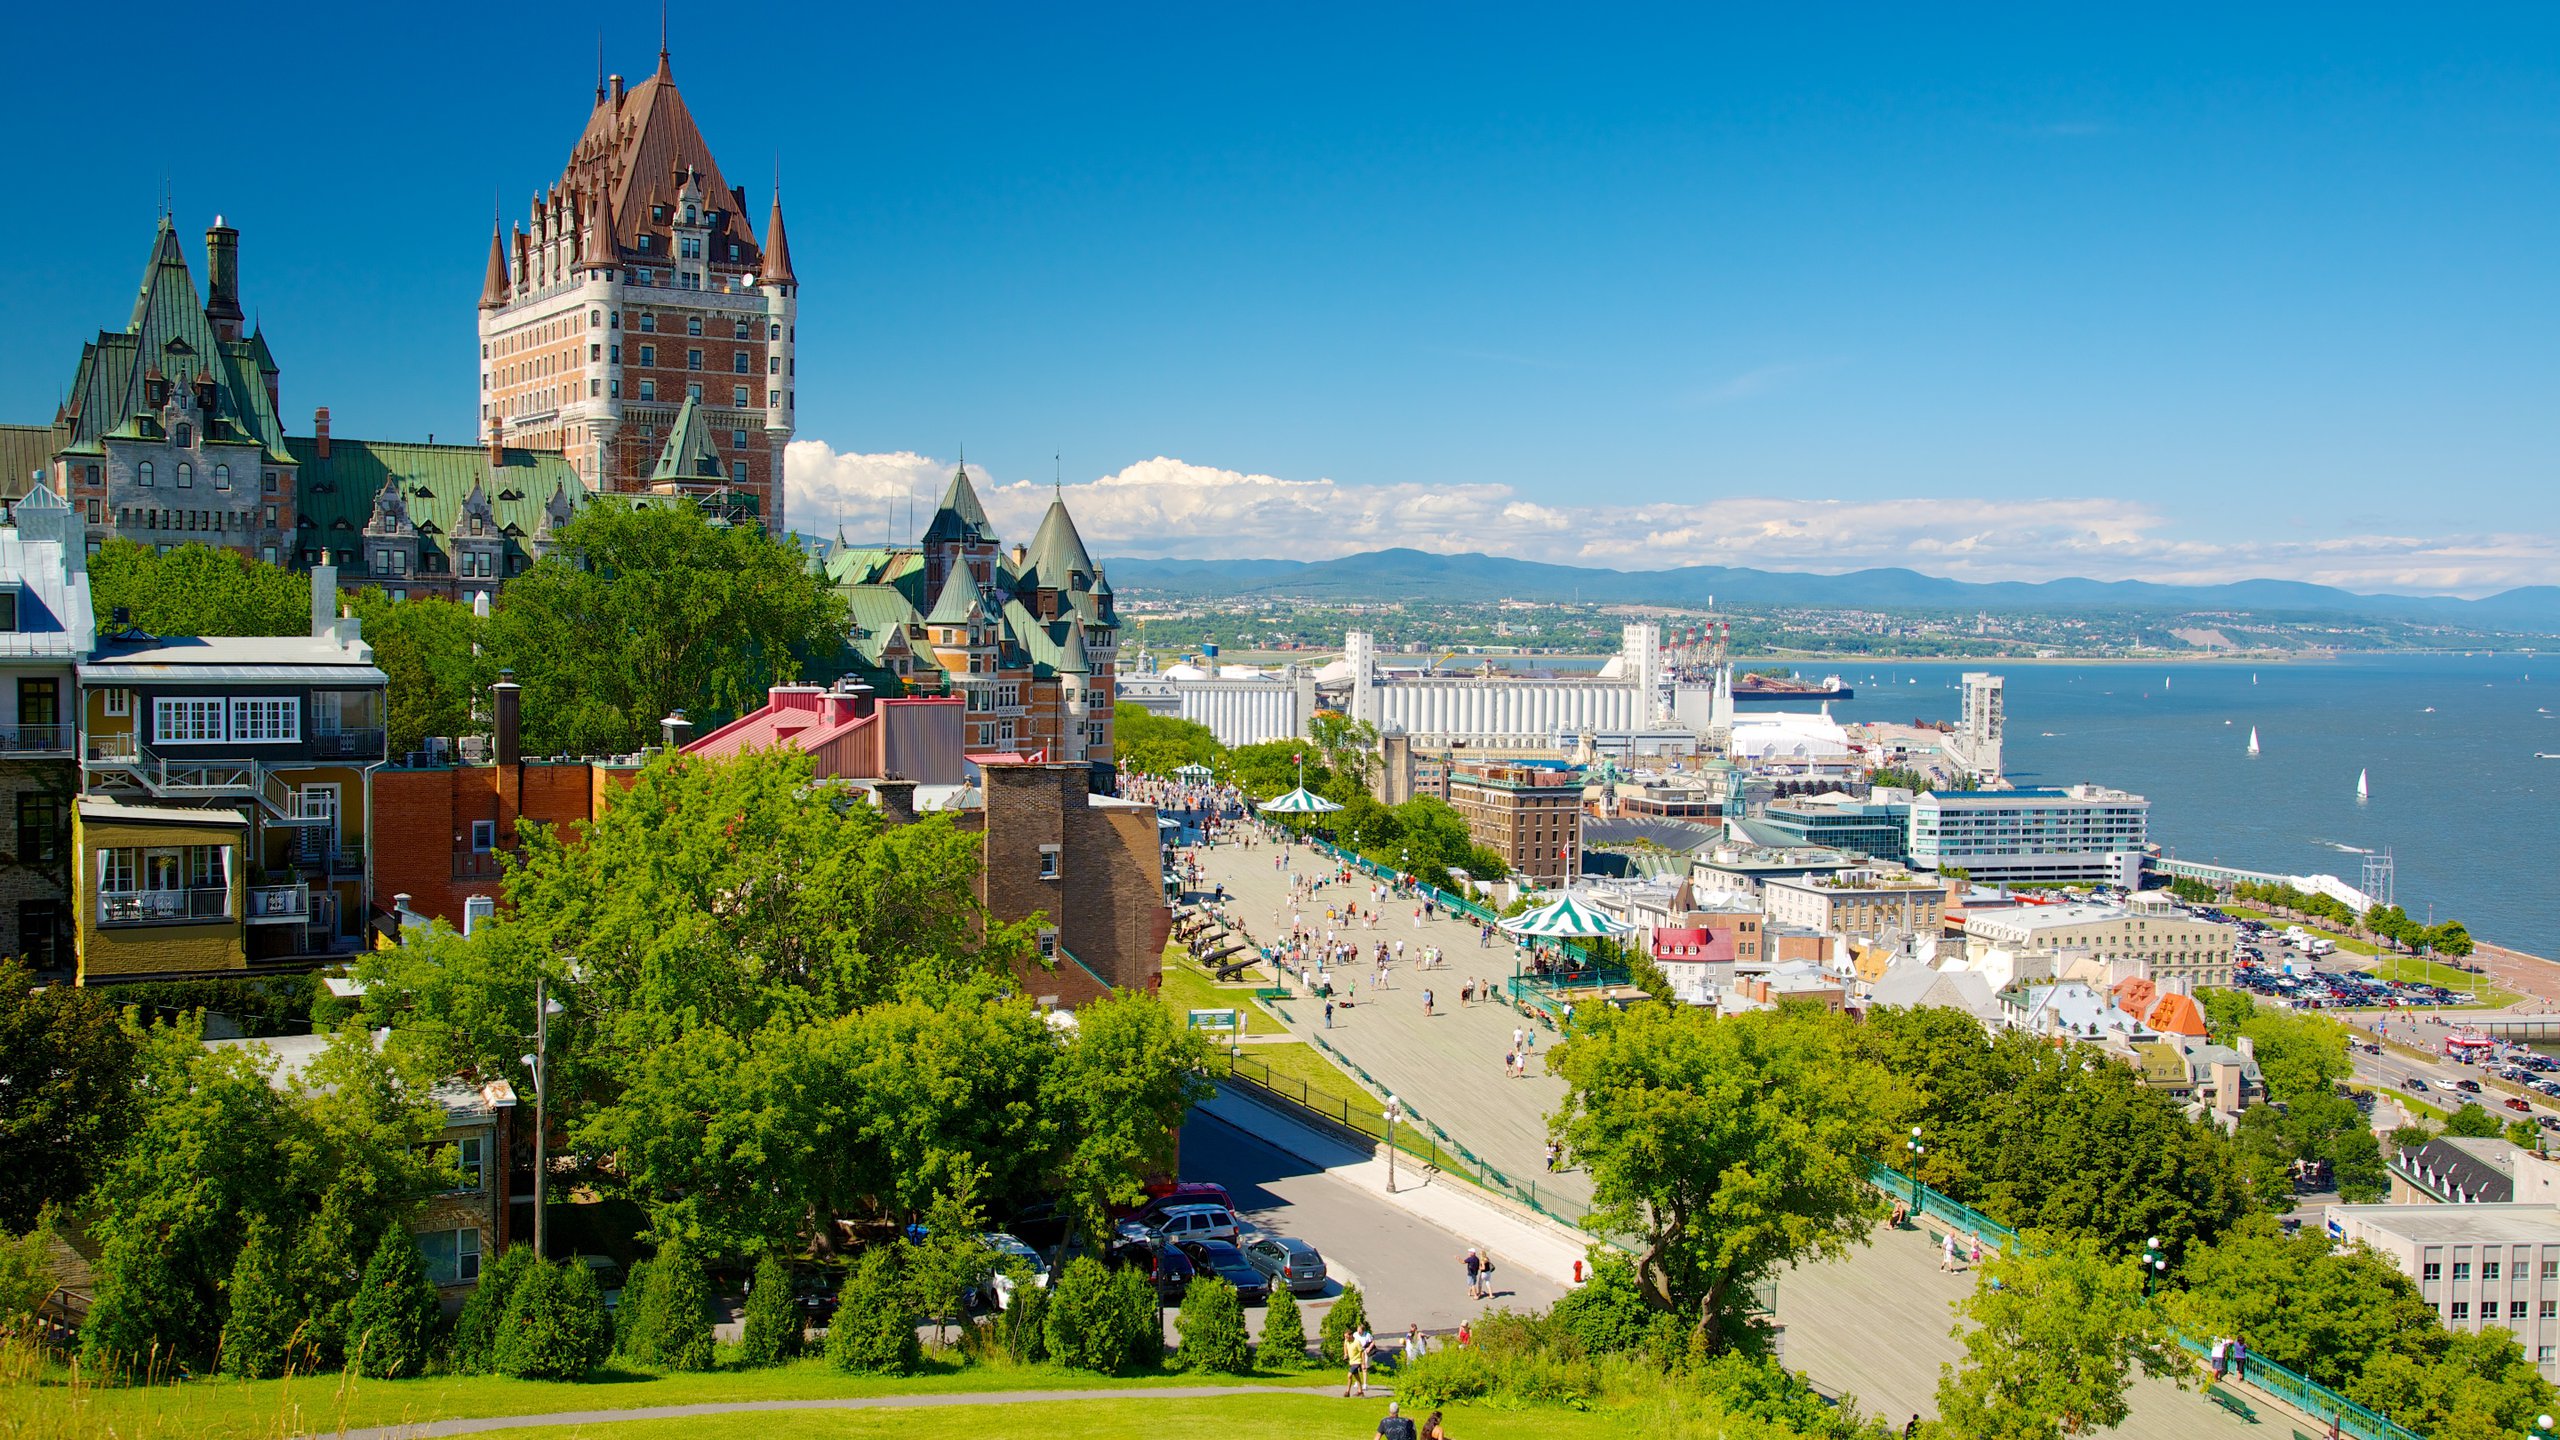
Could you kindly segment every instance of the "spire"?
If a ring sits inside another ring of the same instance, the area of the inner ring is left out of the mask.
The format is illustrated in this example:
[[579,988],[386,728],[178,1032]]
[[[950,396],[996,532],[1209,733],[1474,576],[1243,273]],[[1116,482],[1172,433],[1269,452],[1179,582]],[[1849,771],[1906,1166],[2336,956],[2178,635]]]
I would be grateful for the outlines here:
[[758,282],[765,284],[796,284],[791,262],[785,229],[780,188],[777,182],[773,195]]
[[1039,588],[1068,592],[1091,587],[1094,565],[1061,498],[1054,498],[1033,540],[1028,555],[1029,570]]
[[597,38],[597,71],[595,97],[597,107],[601,108],[607,102],[607,90],[604,51],[604,35],[600,26]]
[[596,186],[595,203],[590,219],[590,227],[584,239],[580,268],[591,270],[608,268],[618,263],[618,226],[612,207],[609,182]]
[[966,563],[953,566],[931,611],[926,617],[926,623],[936,625],[961,625],[970,623],[973,616],[982,616],[985,612],[984,601],[971,569]]
[[957,469],[923,537],[925,544],[950,543],[995,543],[992,527],[967,475],[964,461]]
[[667,11],[666,0],[661,0],[661,45],[658,55],[659,64],[656,77],[662,80],[671,80],[670,54],[667,41]]
[[507,302],[508,278],[508,263],[501,222],[493,220],[492,240],[480,308],[490,310],[502,308]]

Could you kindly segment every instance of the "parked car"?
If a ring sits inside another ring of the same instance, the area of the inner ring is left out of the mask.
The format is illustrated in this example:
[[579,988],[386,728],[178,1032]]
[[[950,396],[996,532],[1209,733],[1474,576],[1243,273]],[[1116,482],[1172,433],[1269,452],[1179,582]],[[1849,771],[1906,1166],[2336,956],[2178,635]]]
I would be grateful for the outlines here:
[[1139,1220],[1165,1239],[1176,1242],[1213,1239],[1233,1242],[1239,1237],[1239,1229],[1232,1211],[1225,1206],[1210,1204],[1178,1204],[1164,1207],[1151,1207],[1141,1212]]
[[1214,1204],[1233,1210],[1235,1207],[1224,1185],[1211,1182],[1192,1181],[1172,1183],[1159,1182],[1148,1187],[1141,1208],[1169,1206],[1179,1204]]
[[1045,1261],[1039,1253],[1018,1237],[1005,1232],[990,1232],[979,1236],[980,1242],[990,1253],[991,1264],[972,1297],[984,1308],[1002,1310],[1009,1308],[1015,1284],[1014,1277],[1007,1272],[1009,1262],[1027,1272],[1035,1288],[1046,1288],[1050,1279]]
[[1312,1246],[1290,1237],[1263,1235],[1242,1246],[1245,1257],[1275,1285],[1284,1284],[1295,1294],[1303,1296],[1320,1295],[1329,1277],[1321,1254]]
[[1119,1238],[1104,1252],[1103,1260],[1111,1268],[1136,1268],[1151,1279],[1162,1302],[1171,1303],[1178,1300],[1195,1274],[1195,1267],[1181,1251],[1158,1237],[1150,1235],[1142,1239]]
[[1191,1263],[1196,1273],[1213,1274],[1235,1287],[1242,1303],[1249,1305],[1266,1303],[1269,1296],[1269,1285],[1262,1271],[1251,1263],[1237,1246],[1227,1241],[1184,1241],[1177,1247]]

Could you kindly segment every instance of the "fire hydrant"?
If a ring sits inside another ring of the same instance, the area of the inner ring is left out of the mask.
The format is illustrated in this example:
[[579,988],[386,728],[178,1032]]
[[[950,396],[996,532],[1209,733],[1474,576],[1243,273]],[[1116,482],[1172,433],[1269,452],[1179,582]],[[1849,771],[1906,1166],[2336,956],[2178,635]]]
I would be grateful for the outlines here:
[[1578,1258],[1573,1265],[1573,1283],[1577,1285],[1583,1283],[1584,1261]]

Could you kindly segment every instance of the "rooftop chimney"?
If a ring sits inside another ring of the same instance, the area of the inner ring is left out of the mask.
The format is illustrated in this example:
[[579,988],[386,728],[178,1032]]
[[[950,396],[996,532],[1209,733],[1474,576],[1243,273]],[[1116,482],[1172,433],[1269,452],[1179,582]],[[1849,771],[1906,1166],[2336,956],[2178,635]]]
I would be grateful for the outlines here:
[[664,746],[669,752],[680,752],[689,739],[693,726],[682,709],[675,709],[660,721]]
[[311,636],[316,639],[333,637],[337,615],[337,601],[336,566],[329,564],[318,564],[311,569]]
[[207,259],[208,297],[204,312],[221,340],[238,340],[243,316],[238,295],[238,231],[224,223],[218,214],[205,233]]
[[492,706],[495,730],[496,762],[501,766],[512,766],[521,763],[520,710],[520,687],[514,682],[512,669],[502,669],[492,688]]
[[315,458],[325,461],[330,458],[331,449],[330,428],[330,411],[323,405],[315,410],[314,420]]
[[610,77],[611,96],[612,102],[618,110],[622,103],[625,93],[625,81],[623,75],[615,74]]
[[487,460],[493,470],[504,466],[503,418],[493,417],[490,423],[487,441]]

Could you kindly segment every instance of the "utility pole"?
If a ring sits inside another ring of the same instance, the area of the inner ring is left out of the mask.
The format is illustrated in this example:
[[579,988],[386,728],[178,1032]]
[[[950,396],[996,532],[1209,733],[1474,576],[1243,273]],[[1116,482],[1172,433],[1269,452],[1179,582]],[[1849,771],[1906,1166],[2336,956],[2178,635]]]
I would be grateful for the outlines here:
[[536,1052],[521,1057],[532,1073],[536,1092],[533,1189],[533,1241],[536,1258],[547,1258],[545,1207],[546,1203],[547,1057],[547,981],[537,978]]
[[1386,1098],[1386,1106],[1383,1113],[1386,1124],[1386,1141],[1388,1170],[1387,1191],[1392,1195],[1396,1190],[1396,1160],[1395,1125],[1401,1113],[1401,1104],[1391,1095]]

